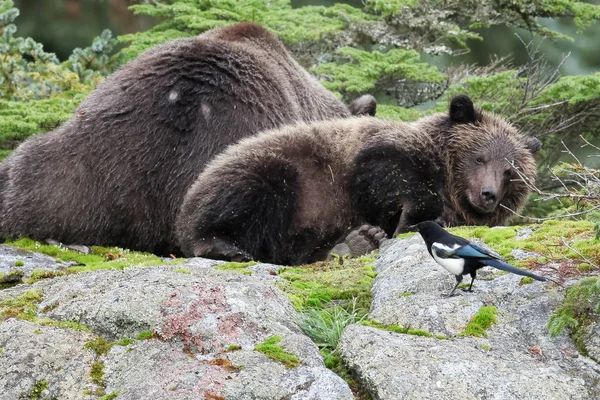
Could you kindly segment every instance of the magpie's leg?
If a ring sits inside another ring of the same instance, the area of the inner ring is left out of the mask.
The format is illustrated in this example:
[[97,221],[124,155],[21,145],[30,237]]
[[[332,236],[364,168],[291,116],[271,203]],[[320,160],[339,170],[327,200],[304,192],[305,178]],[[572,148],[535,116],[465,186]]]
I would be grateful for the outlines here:
[[472,288],[474,280],[476,276],[476,272],[471,272],[471,276],[472,280],[468,289],[463,289],[463,291],[468,292],[473,292]]
[[456,284],[452,290],[446,297],[452,297],[454,292],[458,286],[462,281],[462,275],[457,275],[456,278]]

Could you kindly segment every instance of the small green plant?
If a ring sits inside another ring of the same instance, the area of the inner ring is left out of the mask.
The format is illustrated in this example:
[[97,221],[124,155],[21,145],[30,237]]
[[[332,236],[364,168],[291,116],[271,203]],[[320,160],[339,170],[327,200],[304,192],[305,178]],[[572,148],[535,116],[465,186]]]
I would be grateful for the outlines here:
[[24,266],[24,261],[22,260],[16,260],[15,262],[15,266],[19,267]]
[[288,368],[295,368],[300,365],[300,361],[295,355],[285,352],[282,347],[278,345],[282,338],[279,336],[272,336],[263,343],[255,346],[254,350],[260,352],[264,354],[269,358],[275,361],[280,362]]
[[26,393],[22,393],[20,397],[21,398],[31,400],[40,400],[44,398],[43,393],[48,387],[49,386],[47,381],[43,380],[35,383],[33,387]]
[[497,321],[496,313],[497,315],[497,308],[493,306],[484,306],[474,315],[465,328],[459,335],[468,336],[487,337],[486,330],[490,328],[493,323],[494,325]]

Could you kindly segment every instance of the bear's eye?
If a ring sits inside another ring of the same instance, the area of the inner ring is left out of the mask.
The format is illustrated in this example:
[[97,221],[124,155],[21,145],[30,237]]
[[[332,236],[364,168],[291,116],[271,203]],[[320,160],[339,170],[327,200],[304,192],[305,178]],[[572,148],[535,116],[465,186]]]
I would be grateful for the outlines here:
[[479,164],[483,164],[484,162],[482,157],[478,157],[476,160],[476,163]]
[[505,171],[504,172],[504,177],[508,179],[510,178],[512,174],[510,169]]

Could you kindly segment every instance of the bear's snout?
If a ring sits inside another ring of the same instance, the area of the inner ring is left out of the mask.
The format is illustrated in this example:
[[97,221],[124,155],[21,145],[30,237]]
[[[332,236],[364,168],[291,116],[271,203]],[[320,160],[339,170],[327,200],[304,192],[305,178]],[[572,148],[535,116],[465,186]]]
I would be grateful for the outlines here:
[[491,206],[495,207],[497,199],[497,192],[494,188],[490,187],[485,187],[481,190],[480,194],[480,198],[482,202],[485,206]]

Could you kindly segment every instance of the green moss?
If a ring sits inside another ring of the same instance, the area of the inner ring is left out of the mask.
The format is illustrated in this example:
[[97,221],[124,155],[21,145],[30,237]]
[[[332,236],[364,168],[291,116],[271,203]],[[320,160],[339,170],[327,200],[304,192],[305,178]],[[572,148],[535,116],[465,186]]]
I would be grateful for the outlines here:
[[5,288],[14,286],[20,283],[22,283],[22,279],[24,275],[24,272],[20,270],[13,270],[8,273],[0,273],[0,288],[4,289]]
[[120,392],[119,390],[116,390],[99,398],[98,400],[115,400]]
[[482,350],[489,351],[492,349],[487,345],[481,345]]
[[69,272],[66,271],[48,270],[33,270],[31,274],[29,279],[27,279],[26,283],[31,284],[44,279],[51,279],[56,277],[65,275]]
[[360,322],[361,325],[368,326],[397,333],[413,335],[418,336],[429,337],[433,337],[433,335],[426,331],[418,329],[406,328],[393,324],[388,325],[382,324],[373,320],[365,320]]
[[133,339],[125,338],[118,341],[112,342],[111,345],[127,346],[134,343],[134,341]]
[[374,256],[363,256],[365,257],[344,259],[342,265],[337,260],[320,262],[304,266],[280,268],[278,275],[286,281],[279,281],[275,284],[286,293],[298,311],[313,308],[322,308],[332,304],[339,304],[348,308],[355,307],[360,314],[367,314],[370,308],[372,296],[371,289],[372,282],[376,275],[373,264]]
[[[469,288],[470,284],[471,283],[462,283],[457,286],[458,289]],[[474,283],[473,286],[473,288],[476,288],[477,287]]]
[[90,373],[91,381],[96,384],[100,386],[104,385],[104,366],[103,362],[99,361],[95,361],[92,365]]
[[496,307],[492,306],[484,306],[473,316],[465,328],[460,334],[464,336],[472,336],[483,337],[487,336],[485,331],[491,327],[491,325],[497,322],[497,318],[496,317],[497,311]]
[[48,382],[44,380],[36,382],[33,387],[27,392],[26,393],[22,393],[19,397],[20,399],[35,400],[40,400],[44,397],[42,397],[42,393],[47,389],[48,389]]
[[[37,242],[30,239],[21,239],[17,240],[7,240],[5,244],[11,247],[37,252],[65,261],[72,261],[78,264],[61,271],[61,273],[66,273],[82,272],[109,269],[122,269],[128,267],[136,267],[155,266],[167,264],[171,265],[185,262],[185,259],[179,259],[166,261],[162,258],[149,253],[131,251],[115,247],[111,247],[91,246],[91,254],[85,254],[56,245],[48,245]],[[45,277],[44,273],[40,272],[38,277]],[[53,277],[51,271],[47,277]]]
[[107,354],[111,347],[112,347],[112,343],[107,342],[103,337],[97,337],[88,341],[87,341],[84,347],[90,349],[94,351],[98,357]]
[[152,339],[154,336],[154,332],[150,330],[151,331],[144,331],[139,333],[136,339],[139,340],[145,340]]
[[577,270],[580,272],[585,273],[591,272],[596,270],[596,268],[592,267],[589,263],[585,262],[582,263],[581,263],[577,266]]
[[412,295],[414,293],[408,292],[404,292],[399,296],[403,297],[407,297]]
[[91,332],[91,329],[85,325],[79,323],[74,321],[59,321],[48,318],[41,318],[34,321],[40,325],[44,326],[55,327],[63,329],[69,329],[78,331]]
[[38,290],[30,290],[15,299],[8,299],[0,302],[0,320],[5,320],[9,318],[17,318],[31,321],[35,320],[37,315],[36,311],[38,303],[43,299]]
[[216,269],[229,271],[248,275],[252,275],[252,271],[245,268],[259,263],[252,261],[250,262],[241,263],[235,262],[227,262],[219,265],[214,268]]
[[519,283],[520,287],[521,286],[533,283],[534,281],[534,279],[530,277],[522,277]]
[[288,368],[295,368],[300,365],[300,361],[295,355],[285,352],[282,347],[278,345],[282,338],[279,336],[272,336],[263,343],[255,346],[254,350],[260,352],[264,354],[269,358],[275,361],[279,362],[283,364]]
[[22,260],[16,260],[15,262],[15,266],[19,267],[20,266],[24,266],[24,261]]
[[42,333],[43,332],[39,329],[33,331],[34,334],[38,334],[38,335]]
[[226,352],[231,352],[241,350],[242,348],[241,346],[234,344],[232,344],[227,347]]
[[[526,268],[532,265],[545,263],[555,259],[561,262],[581,263],[581,256],[564,245],[563,240],[589,260],[600,265],[600,240],[594,239],[593,223],[585,220],[575,221],[563,221],[550,220],[540,224],[527,225],[534,230],[528,239],[516,239],[516,233],[523,227],[517,226],[499,228],[477,227],[464,227],[448,229],[450,233],[470,239],[480,239],[510,263],[521,268]],[[515,260],[510,252],[517,249],[532,252],[532,256],[524,260]]]
[[174,269],[174,271],[173,272],[185,274],[191,274],[191,271],[187,269],[180,268],[178,269]]

